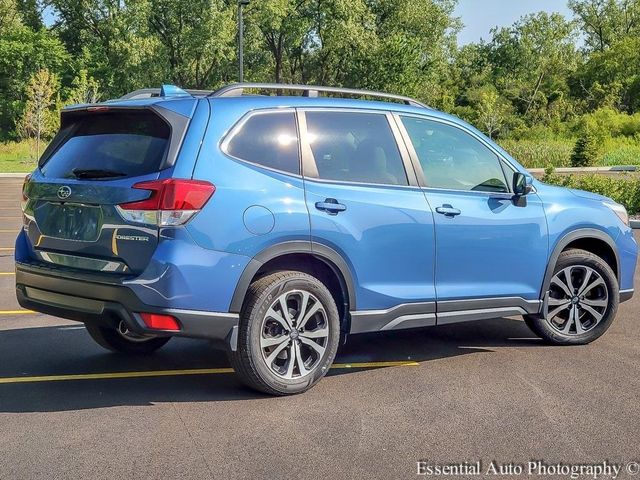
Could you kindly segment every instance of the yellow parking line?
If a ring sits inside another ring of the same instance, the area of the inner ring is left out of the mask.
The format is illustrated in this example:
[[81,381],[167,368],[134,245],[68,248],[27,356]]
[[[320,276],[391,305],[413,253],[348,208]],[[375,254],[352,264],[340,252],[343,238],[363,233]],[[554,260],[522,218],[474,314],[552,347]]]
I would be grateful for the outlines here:
[[377,368],[386,367],[409,366],[419,366],[419,363],[414,361],[380,361],[378,362],[366,362],[344,363],[336,363],[331,366],[332,369],[364,368]]
[[0,233],[18,233],[20,229],[0,229]]
[[14,251],[14,248],[12,247],[0,247],[0,251]]
[[16,275],[15,274],[15,272],[0,272],[0,276]]
[[[0,378],[0,384],[23,383],[82,380],[117,379],[134,378],[176,376],[201,375],[226,374],[233,373],[233,368],[210,368],[208,369],[163,370],[155,371],[139,371],[123,372],[56,375],[20,377],[8,377]],[[404,361],[398,361],[396,362],[372,362],[335,364],[330,367],[333,369],[364,368],[374,368],[404,366],[418,366],[418,362]]]
[[38,313],[30,310],[2,310],[4,311],[0,311],[0,315],[10,315],[25,314],[29,314]]

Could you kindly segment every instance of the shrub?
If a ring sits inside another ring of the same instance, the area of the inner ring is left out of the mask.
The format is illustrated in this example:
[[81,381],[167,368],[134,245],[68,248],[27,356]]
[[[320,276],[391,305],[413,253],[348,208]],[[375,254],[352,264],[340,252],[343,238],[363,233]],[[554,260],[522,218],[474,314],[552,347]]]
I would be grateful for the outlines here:
[[571,157],[571,166],[578,167],[592,166],[597,163],[600,149],[600,142],[597,136],[591,128],[585,127],[582,133],[576,142]]

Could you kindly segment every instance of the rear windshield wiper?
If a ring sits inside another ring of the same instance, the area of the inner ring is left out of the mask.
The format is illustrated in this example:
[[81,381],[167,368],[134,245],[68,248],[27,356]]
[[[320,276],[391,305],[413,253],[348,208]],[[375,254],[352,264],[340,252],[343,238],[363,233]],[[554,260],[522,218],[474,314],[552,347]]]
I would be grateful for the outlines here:
[[77,178],[82,178],[86,179],[91,178],[107,178],[124,177],[128,175],[125,173],[112,170],[102,169],[82,169],[76,168],[72,170],[73,176]]

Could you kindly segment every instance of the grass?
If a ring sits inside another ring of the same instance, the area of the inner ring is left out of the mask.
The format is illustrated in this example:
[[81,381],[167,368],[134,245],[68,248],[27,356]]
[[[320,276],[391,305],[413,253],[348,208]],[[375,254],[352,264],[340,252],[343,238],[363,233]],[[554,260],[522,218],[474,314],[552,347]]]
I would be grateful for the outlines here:
[[[571,166],[570,158],[575,144],[575,139],[543,140],[517,140],[505,139],[498,142],[506,150],[517,160],[527,168],[545,168],[551,165],[556,168]],[[617,137],[607,139],[603,142],[600,154],[595,166],[640,165],[640,141],[632,138]]]
[[[0,173],[23,172],[30,172],[35,168],[36,162],[36,146],[35,141],[23,141],[19,142],[14,142],[0,143]],[[46,143],[41,143],[41,151],[46,147]]]
[[570,158],[575,142],[571,140],[514,140],[507,139],[499,141],[500,145],[508,152],[519,162],[527,168],[544,168],[550,165],[557,167],[566,167],[570,166]]

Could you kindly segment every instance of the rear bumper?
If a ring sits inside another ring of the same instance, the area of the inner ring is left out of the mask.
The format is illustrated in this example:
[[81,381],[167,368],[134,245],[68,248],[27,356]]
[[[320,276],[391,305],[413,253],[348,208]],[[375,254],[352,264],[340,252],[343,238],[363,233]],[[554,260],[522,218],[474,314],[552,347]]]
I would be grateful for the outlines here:
[[[120,285],[90,282],[57,275],[49,269],[18,263],[16,263],[16,293],[19,304],[25,308],[63,318],[116,328],[120,321],[124,322],[129,330],[139,334],[170,335],[209,339],[225,344],[235,351],[237,339],[238,314],[164,308],[148,305],[142,302],[129,287]],[[172,315],[179,321],[181,328],[180,332],[147,329],[138,312],[158,313]]]

